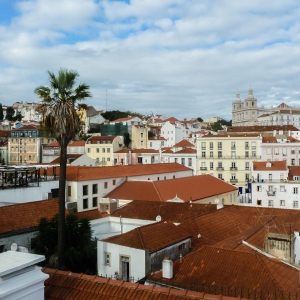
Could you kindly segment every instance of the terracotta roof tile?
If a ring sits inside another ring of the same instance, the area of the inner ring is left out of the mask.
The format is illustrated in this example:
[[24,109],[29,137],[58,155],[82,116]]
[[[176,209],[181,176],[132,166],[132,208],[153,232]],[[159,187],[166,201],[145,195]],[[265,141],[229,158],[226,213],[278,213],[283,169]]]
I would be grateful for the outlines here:
[[262,143],[277,143],[277,138],[273,136],[263,136],[262,139]]
[[175,154],[184,153],[182,154],[186,153],[190,153],[191,155],[191,153],[196,154],[197,152],[197,150],[195,149],[188,148],[184,148],[180,150],[175,152]]
[[186,140],[183,140],[179,142],[172,147],[195,147],[195,145]]
[[110,243],[116,244],[133,248],[149,250],[151,252],[157,251],[166,247],[184,240],[190,237],[190,234],[183,229],[179,227],[168,221],[159,222],[143,226],[132,230],[126,233],[111,237],[103,240],[104,241]]
[[160,201],[146,201],[141,200],[137,201],[133,201],[124,206],[121,207],[110,215],[114,217],[120,217],[147,220],[156,220],[158,213],[161,217],[161,221],[171,221],[177,223],[181,223],[191,218],[211,212],[216,211],[217,207],[216,204],[193,204],[186,202],[187,203],[166,202],[162,205]]
[[6,206],[0,207],[0,216],[1,214],[0,223],[0,234],[8,232],[37,226],[39,222],[42,217],[51,218],[58,213],[58,198],[52,198],[54,199],[37,201],[20,204]]
[[300,166],[288,166],[289,171],[288,178],[289,180],[293,180],[294,176],[300,176]]
[[273,161],[269,162],[265,161],[254,161],[253,164],[253,170],[258,171],[263,171],[274,170],[272,171],[281,170],[287,170],[286,161]]
[[193,176],[181,178],[156,181],[126,181],[107,195],[107,197],[115,199],[133,200],[164,201],[170,200],[176,197],[176,196],[186,202],[199,200],[237,190],[237,188],[221,180],[210,175],[199,175],[197,176]]
[[127,116],[129,117],[119,118],[115,120],[111,122],[114,122],[112,123],[117,122],[122,122],[131,120],[135,118],[139,118],[136,116]]
[[[67,159],[72,159],[72,158],[76,160],[77,159],[83,155],[84,154],[67,154],[66,157],[67,155]],[[51,164],[55,164],[60,163],[60,157],[57,158],[51,162]]]
[[152,149],[122,149],[120,150],[115,152],[116,154],[119,153],[130,153],[128,152],[135,153],[157,153],[158,155],[159,151],[158,150]]
[[166,173],[170,173],[182,171],[188,171],[192,169],[177,163],[163,163],[161,164],[132,165],[124,166],[110,166],[103,168],[98,167],[76,166],[67,166],[67,181],[79,181],[109,178],[125,177],[155,174]]
[[[139,284],[113,280],[108,278],[104,278],[92,276],[88,276],[82,277],[81,274],[77,274],[69,272],[60,272],[47,268],[43,268],[42,271],[50,276],[45,282],[45,300],[58,300],[71,299],[88,300],[92,299],[103,300],[147,300],[201,300],[199,299],[205,300],[214,299],[214,295],[207,294],[161,287],[146,286]],[[225,298],[228,300],[239,299],[237,298]]]
[[284,125],[280,126],[274,125],[267,125],[265,126],[228,126],[227,128],[227,132],[259,132],[279,130],[287,131],[289,130],[294,131],[298,131],[300,130],[293,125]]
[[[214,288],[217,294],[223,294],[231,296],[234,294],[234,290],[239,289],[244,290],[243,296],[250,292],[259,292],[266,293],[263,297],[269,292],[286,293],[294,293],[299,292],[298,285],[298,270],[283,263],[269,258],[258,253],[252,253],[240,252],[211,247],[206,246],[182,258],[182,264],[178,261],[174,262],[173,279],[164,279],[161,272],[154,273],[147,278],[167,285],[169,283],[179,288],[185,286],[187,289],[207,292],[209,286]],[[284,270],[289,274],[289,284],[284,286]]]

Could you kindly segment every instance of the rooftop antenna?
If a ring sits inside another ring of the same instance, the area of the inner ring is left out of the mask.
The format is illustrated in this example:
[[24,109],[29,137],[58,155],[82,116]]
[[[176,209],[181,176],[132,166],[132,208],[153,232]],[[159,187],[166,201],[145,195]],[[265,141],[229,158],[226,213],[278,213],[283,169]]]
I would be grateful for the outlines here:
[[106,90],[106,113],[107,111],[107,88]]

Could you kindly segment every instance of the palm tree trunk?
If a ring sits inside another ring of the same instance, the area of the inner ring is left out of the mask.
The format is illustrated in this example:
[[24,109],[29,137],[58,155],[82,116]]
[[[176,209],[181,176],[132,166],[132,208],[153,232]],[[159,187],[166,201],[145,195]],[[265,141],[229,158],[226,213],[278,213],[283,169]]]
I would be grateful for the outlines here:
[[66,239],[65,236],[65,202],[66,174],[67,152],[67,145],[64,145],[64,143],[61,143],[60,160],[60,167],[59,190],[59,203],[58,226],[58,269],[63,270],[65,270],[65,255],[64,257]]

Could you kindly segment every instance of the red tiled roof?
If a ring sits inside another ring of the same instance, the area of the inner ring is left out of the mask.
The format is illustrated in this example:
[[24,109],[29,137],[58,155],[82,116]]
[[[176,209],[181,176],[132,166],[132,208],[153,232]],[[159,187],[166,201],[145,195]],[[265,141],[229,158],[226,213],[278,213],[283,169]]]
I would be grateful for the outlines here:
[[150,137],[147,139],[151,141],[154,140],[167,140],[165,138],[160,136],[155,136],[157,137]]
[[0,130],[0,137],[10,137],[11,135],[11,131],[7,130]]
[[289,136],[288,135],[287,140],[288,140],[293,143],[294,142],[300,142],[299,140],[293,137]]
[[[254,161],[253,164],[253,170],[257,171],[258,170],[262,171],[273,170],[273,171],[280,170],[287,170],[287,168],[286,161],[269,161],[271,162],[263,161]],[[270,164],[270,166],[266,166],[269,164]]]
[[90,141],[92,145],[93,144],[96,144],[98,140],[99,141],[101,142],[106,141],[110,141],[110,142],[114,140],[117,136],[93,136],[89,138],[86,142],[87,145]]
[[258,253],[251,253],[241,252],[206,246],[182,258],[182,262],[176,261],[173,265],[173,279],[168,279],[162,278],[162,271],[151,274],[148,279],[168,285],[169,284],[180,288],[183,287],[193,290],[208,291],[209,286],[214,288],[216,294],[222,294],[232,296],[235,289],[242,289],[244,295],[253,295],[254,292],[262,292],[262,299],[267,299],[267,293],[294,293],[299,292],[298,284],[299,280],[299,271],[295,268],[287,265],[275,259],[270,258]]
[[79,181],[99,179],[110,178],[126,177],[146,175],[154,174],[169,173],[183,171],[190,171],[191,169],[180,164],[176,163],[169,163],[165,164],[151,164],[139,165],[117,166],[110,166],[103,168],[98,167],[78,166],[67,166],[67,181]]
[[170,149],[166,149],[161,151],[163,152],[161,153],[173,153],[171,154],[175,153]]
[[279,126],[275,125],[257,126],[228,126],[227,128],[227,132],[258,132],[280,130],[286,131],[288,130],[295,131],[299,131],[299,129],[292,125],[283,125]]
[[[171,300],[209,300],[216,299],[213,295],[195,292],[182,289],[180,290],[176,289],[145,285],[141,284],[122,281],[90,275],[79,274],[66,271],[55,270],[47,268],[43,268],[42,271],[50,276],[45,282],[45,300],[63,300],[67,299],[82,300],[94,299],[105,300]],[[240,298],[233,298],[226,298],[226,300],[244,300]]]
[[[68,143],[68,147],[85,147],[85,143],[87,142],[81,140],[79,141],[72,141]],[[57,147],[59,146],[58,142],[53,142],[47,145],[48,146]]]
[[116,217],[120,217],[146,220],[150,220],[155,221],[158,214],[160,215],[162,221],[169,221],[177,223],[180,223],[192,218],[214,211],[216,211],[217,207],[216,204],[203,204],[197,203],[193,204],[186,202],[187,203],[166,202],[162,205],[160,201],[152,201],[141,200],[137,201],[133,201],[121,207],[110,215]]
[[171,200],[177,196],[179,198],[185,201],[185,202],[199,200],[238,190],[237,188],[221,180],[210,175],[199,175],[195,176],[174,179],[155,181],[126,181],[107,195],[107,197],[115,199],[134,200],[163,201]]
[[173,117],[169,117],[171,118],[168,118],[162,121],[163,122],[168,122],[172,123],[181,122],[179,120]]
[[187,140],[183,140],[179,142],[172,147],[195,147],[195,145],[194,145],[188,141]]
[[300,166],[288,166],[289,172],[288,174],[289,180],[293,180],[293,176],[300,176]]
[[114,122],[112,123],[117,122],[121,122],[128,121],[134,118],[139,118],[136,116],[127,116],[129,117],[119,118],[115,120],[111,122]]
[[196,154],[197,152],[197,150],[195,149],[188,148],[184,148],[180,150],[175,152],[175,154],[182,153],[192,153]]
[[12,231],[38,226],[39,222],[42,217],[51,218],[58,213],[58,198],[52,198],[54,199],[37,201],[20,204],[6,206],[0,207],[0,216],[1,214],[0,223],[0,234]]
[[263,136],[262,139],[262,143],[277,143],[277,138],[273,136]]
[[179,228],[171,222],[166,221],[164,222],[159,222],[139,227],[123,234],[118,235],[107,238],[102,241],[109,243],[111,243],[133,248],[140,249],[149,250],[150,253],[154,252],[179,242],[189,238],[191,236],[186,231],[181,228]]

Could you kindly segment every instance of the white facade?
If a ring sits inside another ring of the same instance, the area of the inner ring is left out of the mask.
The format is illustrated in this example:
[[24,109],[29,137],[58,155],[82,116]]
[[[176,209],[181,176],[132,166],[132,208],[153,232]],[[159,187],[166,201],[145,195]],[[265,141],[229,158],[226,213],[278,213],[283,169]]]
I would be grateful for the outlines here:
[[183,139],[188,139],[192,131],[191,128],[187,128],[186,125],[183,125],[180,123],[173,124],[169,122],[165,122],[161,129],[161,136],[165,138],[166,139],[165,144],[164,142],[165,147],[171,147],[173,146],[180,141],[185,140]]
[[164,153],[162,151],[161,156],[161,162],[164,163],[178,163],[190,168],[193,170],[193,174],[196,175],[197,169],[197,153],[183,153],[179,152],[169,153],[168,152]]

